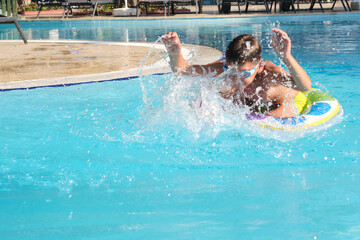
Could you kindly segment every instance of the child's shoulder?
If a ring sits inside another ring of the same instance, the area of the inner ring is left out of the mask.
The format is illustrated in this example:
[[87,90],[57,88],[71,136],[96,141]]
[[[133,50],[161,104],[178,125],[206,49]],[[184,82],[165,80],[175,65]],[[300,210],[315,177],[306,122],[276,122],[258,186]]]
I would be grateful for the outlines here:
[[263,61],[265,62],[264,69],[267,73],[268,74],[277,76],[279,75],[284,77],[282,78],[287,78],[289,75],[289,73],[279,66],[274,63],[270,61]]
[[276,89],[284,87],[289,88],[294,88],[294,87],[291,76],[288,72],[279,66],[270,61],[264,61],[266,62],[264,68],[264,70],[261,75],[262,75],[264,84],[268,84],[268,87],[271,88]]
[[280,68],[279,66],[268,60],[264,60],[264,70],[270,71],[271,72],[275,72],[279,70]]

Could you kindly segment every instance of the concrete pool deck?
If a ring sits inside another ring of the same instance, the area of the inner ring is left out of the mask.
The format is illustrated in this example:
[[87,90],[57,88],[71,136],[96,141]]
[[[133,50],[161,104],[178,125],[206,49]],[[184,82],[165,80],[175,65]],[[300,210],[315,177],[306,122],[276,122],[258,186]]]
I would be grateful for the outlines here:
[[[46,86],[63,85],[87,82],[105,81],[107,80],[159,73],[171,72],[168,62],[163,44],[159,44],[139,42],[92,41],[40,41],[31,40],[26,45],[21,41],[13,40],[15,41],[0,41],[0,51],[6,58],[0,59],[0,89],[19,89]],[[210,47],[183,44],[183,55],[189,61],[194,63],[205,64],[219,59],[222,55],[221,51]]]

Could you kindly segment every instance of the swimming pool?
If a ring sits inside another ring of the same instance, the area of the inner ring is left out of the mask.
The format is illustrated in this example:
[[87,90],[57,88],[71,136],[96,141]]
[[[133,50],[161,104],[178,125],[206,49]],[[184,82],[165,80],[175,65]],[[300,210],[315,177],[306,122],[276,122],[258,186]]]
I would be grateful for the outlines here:
[[[183,42],[211,46],[223,50],[233,37],[244,32],[251,33],[260,39],[264,50],[264,58],[279,62],[274,56],[269,46],[269,30],[275,26],[285,29],[293,40],[293,54],[308,72],[316,86],[331,93],[343,106],[345,116],[332,126],[297,136],[292,133],[278,136],[275,132],[261,132],[236,123],[236,119],[218,113],[214,118],[196,114],[191,107],[192,91],[187,79],[174,79],[170,82],[171,75],[153,75],[141,78],[121,79],[107,82],[0,92],[0,213],[0,236],[5,239],[250,239],[358,239],[360,235],[360,189],[358,185],[360,175],[359,72],[360,61],[359,32],[359,14],[319,15],[194,20],[108,21],[21,22],[21,27],[33,39],[88,39],[134,41],[154,41],[165,32],[177,30]],[[0,28],[0,38],[19,38],[15,30],[3,24]]]

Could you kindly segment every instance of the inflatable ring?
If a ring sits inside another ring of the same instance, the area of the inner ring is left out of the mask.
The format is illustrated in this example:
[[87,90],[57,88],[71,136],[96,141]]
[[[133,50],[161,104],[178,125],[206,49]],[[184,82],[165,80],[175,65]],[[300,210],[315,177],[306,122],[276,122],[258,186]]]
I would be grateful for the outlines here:
[[294,131],[304,129],[315,126],[319,125],[328,121],[337,115],[342,113],[341,106],[337,100],[329,94],[318,89],[312,89],[304,93],[307,98],[307,103],[300,115],[296,117],[282,118],[277,118],[265,115],[257,114],[253,113],[247,115],[247,119],[263,127],[268,128],[279,130],[285,130]]

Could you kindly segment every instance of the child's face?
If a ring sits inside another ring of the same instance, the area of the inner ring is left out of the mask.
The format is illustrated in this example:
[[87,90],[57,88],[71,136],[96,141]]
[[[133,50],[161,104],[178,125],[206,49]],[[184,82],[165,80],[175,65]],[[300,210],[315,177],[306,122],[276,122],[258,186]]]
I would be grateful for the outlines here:
[[261,61],[254,62],[250,62],[246,61],[243,65],[231,65],[230,64],[228,72],[229,71],[228,75],[234,80],[240,80],[245,86],[245,87],[252,83],[254,81],[255,77],[258,72],[260,63]]

